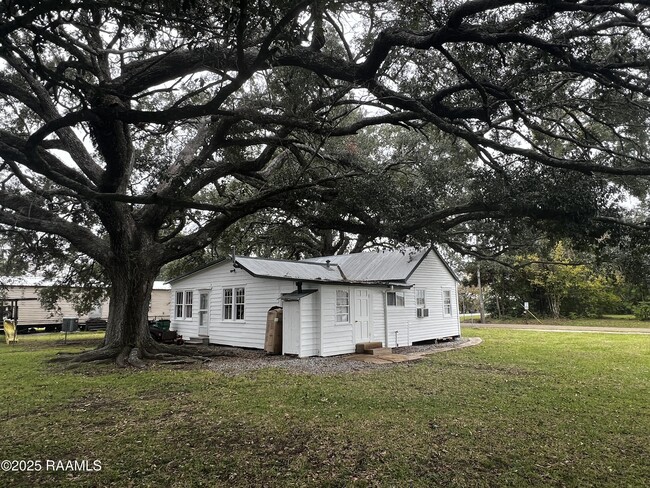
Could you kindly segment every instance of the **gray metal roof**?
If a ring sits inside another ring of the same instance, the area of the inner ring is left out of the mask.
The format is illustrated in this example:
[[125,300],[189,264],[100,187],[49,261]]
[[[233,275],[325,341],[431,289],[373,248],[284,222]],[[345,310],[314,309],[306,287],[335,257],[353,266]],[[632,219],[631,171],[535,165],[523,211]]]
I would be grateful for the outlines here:
[[288,261],[258,258],[243,257],[237,256],[236,263],[242,268],[254,276],[317,282],[342,282],[346,281],[345,277],[338,266],[302,261]]
[[334,265],[338,265],[346,278],[351,281],[363,282],[368,281],[381,282],[398,281],[406,281],[429,251],[428,249],[417,251],[413,250],[378,252],[366,252],[344,255],[309,258],[301,262],[309,262],[324,263],[328,260]]
[[[330,256],[311,258],[300,261],[293,261],[235,256],[236,264],[253,276],[297,281],[360,284],[386,286],[409,287],[406,282],[428,253],[433,250],[457,281],[459,279],[433,247],[417,251],[412,249],[401,251],[367,252],[346,255]],[[230,261],[225,258],[171,280],[170,284],[200,271]],[[326,261],[330,261],[329,267]]]

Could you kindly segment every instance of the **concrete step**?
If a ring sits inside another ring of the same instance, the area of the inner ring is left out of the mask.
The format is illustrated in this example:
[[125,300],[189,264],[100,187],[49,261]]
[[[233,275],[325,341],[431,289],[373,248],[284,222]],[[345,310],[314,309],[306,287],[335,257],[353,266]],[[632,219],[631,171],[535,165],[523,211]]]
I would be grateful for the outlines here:
[[364,351],[365,354],[383,356],[392,354],[392,348],[389,348],[381,347],[379,348],[375,348],[369,349]]
[[200,337],[196,338],[188,338],[190,339],[184,341],[184,344],[189,345],[208,345],[209,343],[209,338],[207,337]]
[[365,342],[363,343],[357,343],[355,346],[355,350],[357,354],[362,354],[369,350],[373,349],[382,348],[383,344],[382,342]]

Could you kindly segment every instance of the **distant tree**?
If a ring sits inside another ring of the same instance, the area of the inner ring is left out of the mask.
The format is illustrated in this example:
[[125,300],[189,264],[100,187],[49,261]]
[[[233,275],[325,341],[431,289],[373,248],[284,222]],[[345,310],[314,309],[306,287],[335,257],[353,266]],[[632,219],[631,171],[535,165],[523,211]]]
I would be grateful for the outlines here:
[[585,264],[575,262],[575,255],[566,246],[563,242],[558,242],[547,256],[530,255],[519,258],[530,263],[525,269],[527,279],[531,285],[541,291],[547,301],[548,308],[553,318],[560,318],[562,304],[576,289],[580,284],[590,280],[590,271]]
[[[560,241],[556,243],[540,242],[535,250],[519,254],[509,252],[501,257],[499,262],[488,262],[481,265],[482,274],[489,284],[488,297],[488,308],[493,315],[522,315],[524,302],[529,302],[530,309],[536,313],[547,314],[555,318],[562,316],[600,316],[605,313],[617,313],[624,310],[626,306],[621,291],[625,286],[624,277],[612,267],[613,263],[598,263],[595,254],[583,251],[579,252],[575,250],[569,241]],[[471,272],[476,266],[472,264],[466,268]],[[469,283],[473,282],[471,273]]]
[[[597,251],[602,260],[611,263],[616,271],[622,275],[623,279],[620,291],[625,301],[633,304],[650,299],[650,245],[647,234],[644,229],[634,226],[623,234],[619,234],[614,232],[606,234],[600,241],[597,247]],[[644,215],[647,211],[647,206],[643,205],[637,212]]]

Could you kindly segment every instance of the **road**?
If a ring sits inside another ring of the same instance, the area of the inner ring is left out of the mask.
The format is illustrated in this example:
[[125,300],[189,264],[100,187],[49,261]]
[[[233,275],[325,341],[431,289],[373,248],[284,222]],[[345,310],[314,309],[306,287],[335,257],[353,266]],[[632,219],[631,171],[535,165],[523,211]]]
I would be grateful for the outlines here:
[[583,326],[548,325],[540,324],[492,324],[468,323],[464,322],[460,325],[465,328],[500,328],[520,330],[545,331],[554,332],[579,332],[602,333],[631,334],[650,334],[650,328],[605,327]]

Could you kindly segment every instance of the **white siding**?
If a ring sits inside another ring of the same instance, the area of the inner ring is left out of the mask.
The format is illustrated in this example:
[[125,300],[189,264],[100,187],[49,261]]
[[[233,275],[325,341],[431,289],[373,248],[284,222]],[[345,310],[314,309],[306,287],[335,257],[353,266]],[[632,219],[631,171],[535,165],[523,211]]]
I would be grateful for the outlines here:
[[[406,292],[406,304],[403,317],[398,318],[391,314],[389,320],[391,332],[398,330],[399,345],[409,345],[413,342],[460,335],[460,325],[458,311],[457,283],[446,267],[432,251],[427,256],[409,279],[408,283],[414,286]],[[417,318],[415,298],[415,292],[417,288],[426,290],[426,307],[429,311],[429,317]],[[451,316],[445,317],[443,313],[443,289],[451,290]],[[393,309],[398,307],[388,307]]]
[[[320,318],[320,291],[318,291],[300,299],[301,325],[301,338],[300,357],[306,357],[320,355],[320,332],[319,328]],[[309,288],[317,288],[310,285]]]
[[301,319],[300,315],[301,305],[301,301],[289,301],[284,303],[283,310],[282,339],[282,353],[300,356],[301,350],[300,346],[301,336]]
[[[328,356],[353,353],[355,349],[354,326],[355,309],[354,290],[359,287],[348,287],[344,285],[328,285],[321,287],[321,309],[320,314],[322,326],[322,349],[321,356]],[[382,288],[374,287],[365,287],[370,293],[369,299],[370,307],[370,318],[372,330],[372,340],[384,343],[384,334],[383,296]],[[348,290],[350,294],[350,319],[348,323],[342,324],[336,323],[336,290]]]
[[333,285],[323,285],[321,288],[321,319],[322,347],[321,356],[328,356],[351,353],[354,352],[353,331],[351,323],[339,324],[336,323],[336,289],[343,289],[351,291],[349,287],[343,285],[339,286]]
[[410,336],[413,323],[416,318],[414,290],[410,289],[395,289],[394,291],[404,293],[404,306],[387,306],[388,328],[388,347],[406,346],[412,343]]
[[[237,269],[233,273],[231,263],[224,263],[193,274],[172,284],[171,317],[171,327],[187,338],[198,336],[198,298],[199,290],[210,290],[209,342],[217,344],[263,349],[266,329],[266,321],[268,310],[274,306],[281,306],[280,295],[294,290],[296,285],[291,281],[255,278],[242,269]],[[245,287],[245,305],[244,320],[223,320],[223,288]],[[174,313],[175,291],[194,290],[194,312],[192,319],[176,319]]]
[[[149,313],[149,317],[152,319],[169,318],[170,300],[170,291],[166,289],[154,289],[152,292]],[[104,313],[104,314],[108,314],[108,308]]]

